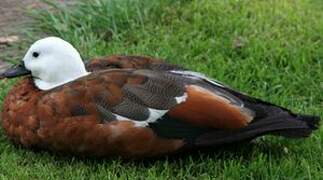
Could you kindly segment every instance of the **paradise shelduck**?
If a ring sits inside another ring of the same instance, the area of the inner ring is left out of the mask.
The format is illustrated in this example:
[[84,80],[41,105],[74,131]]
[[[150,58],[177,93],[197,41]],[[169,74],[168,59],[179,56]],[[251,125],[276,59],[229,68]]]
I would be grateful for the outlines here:
[[2,125],[8,137],[14,142],[26,147],[48,149],[58,152],[66,152],[79,155],[98,156],[148,157],[172,153],[187,149],[213,147],[252,139],[265,134],[271,134],[294,138],[301,138],[309,136],[318,127],[319,117],[295,114],[286,109],[243,94],[229,88],[214,80],[210,79],[199,73],[186,70],[176,66],[168,65],[158,60],[142,57],[127,57],[117,56],[90,62],[86,68],[77,50],[69,43],[59,38],[49,37],[37,41],[30,47],[22,61],[21,65],[13,67],[2,74],[2,78],[7,78],[28,75],[13,87],[5,98],[2,113]]

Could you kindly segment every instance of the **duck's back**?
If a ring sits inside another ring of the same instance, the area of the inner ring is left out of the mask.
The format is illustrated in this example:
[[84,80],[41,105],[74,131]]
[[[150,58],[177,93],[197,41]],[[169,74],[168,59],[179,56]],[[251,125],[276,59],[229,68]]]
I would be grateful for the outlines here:
[[114,56],[110,56],[95,58],[86,63],[86,66],[87,70],[91,72],[104,70],[109,69],[146,69],[162,71],[173,70],[184,70],[184,68],[177,65],[170,64],[160,59],[146,56],[132,56],[112,55]]

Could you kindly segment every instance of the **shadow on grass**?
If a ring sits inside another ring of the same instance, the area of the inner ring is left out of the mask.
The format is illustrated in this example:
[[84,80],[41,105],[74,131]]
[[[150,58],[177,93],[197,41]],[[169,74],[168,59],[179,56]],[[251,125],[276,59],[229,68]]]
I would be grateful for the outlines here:
[[[205,160],[223,161],[232,160],[239,160],[247,164],[256,156],[260,154],[267,156],[270,156],[276,159],[281,159],[282,156],[286,155],[283,150],[284,146],[280,144],[272,143],[267,140],[258,139],[258,140],[250,142],[232,144],[219,147],[185,150],[187,151],[181,151],[174,154],[169,155],[150,158],[126,159],[118,157],[107,158],[103,158],[83,156],[79,156],[71,154],[55,152],[46,150],[31,148],[33,149],[27,149],[19,145],[12,145],[12,149],[18,151],[17,153],[24,157],[21,159],[28,158],[30,156],[35,157],[34,161],[42,160],[46,160],[43,162],[53,161],[58,164],[64,165],[69,164],[82,163],[87,166],[91,166],[95,164],[99,165],[111,162],[118,162],[119,165],[124,166],[139,166],[142,168],[148,168],[153,166],[157,164],[161,164],[165,162],[172,164],[176,166],[182,166],[187,162],[202,162]],[[9,141],[4,139],[5,143],[9,143]]]

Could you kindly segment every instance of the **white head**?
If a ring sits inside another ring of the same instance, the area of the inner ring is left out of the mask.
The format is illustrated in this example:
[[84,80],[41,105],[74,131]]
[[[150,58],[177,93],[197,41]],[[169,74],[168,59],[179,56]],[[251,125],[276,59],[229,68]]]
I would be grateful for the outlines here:
[[32,74],[35,84],[39,89],[44,90],[48,90],[89,74],[86,70],[83,62],[77,50],[69,43],[59,38],[55,37],[48,37],[37,41],[33,44],[31,46],[24,57],[23,60],[25,66]]

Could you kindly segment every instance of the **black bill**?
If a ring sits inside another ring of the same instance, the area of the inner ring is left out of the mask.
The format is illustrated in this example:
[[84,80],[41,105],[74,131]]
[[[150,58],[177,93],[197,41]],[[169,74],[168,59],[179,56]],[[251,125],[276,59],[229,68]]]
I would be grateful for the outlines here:
[[0,74],[0,79],[5,78],[12,78],[26,75],[31,74],[31,71],[27,70],[24,65],[24,63],[22,60],[21,64],[13,66],[14,67],[11,67],[4,72],[5,73]]

